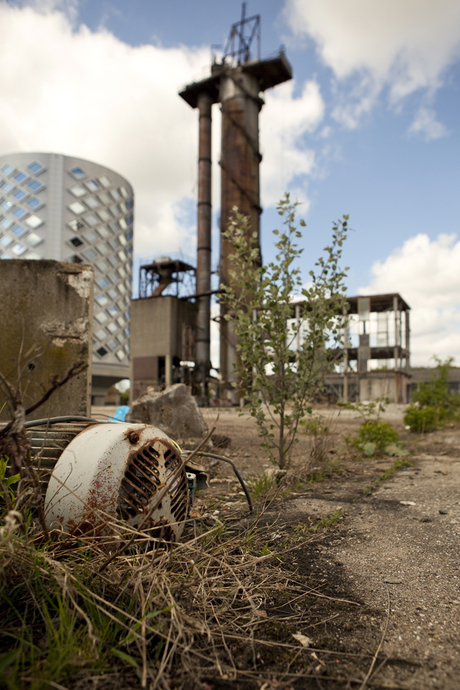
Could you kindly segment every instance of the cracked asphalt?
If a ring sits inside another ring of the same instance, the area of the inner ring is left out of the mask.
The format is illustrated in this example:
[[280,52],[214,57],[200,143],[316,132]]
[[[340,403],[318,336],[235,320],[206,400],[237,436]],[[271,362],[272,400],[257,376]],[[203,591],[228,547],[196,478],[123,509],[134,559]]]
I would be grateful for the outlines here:
[[[460,429],[449,428],[419,437],[405,433],[406,446],[411,450],[412,466],[400,469],[366,496],[362,493],[395,459],[387,457],[344,464],[345,471],[291,495],[271,508],[273,520],[284,534],[300,523],[322,518],[341,508],[344,518],[335,528],[325,531],[324,541],[315,547],[317,557],[305,559],[305,567],[314,576],[322,572],[330,581],[337,580],[337,591],[363,603],[361,620],[367,632],[367,650],[376,650],[382,640],[378,662],[368,687],[419,690],[431,689],[460,690]],[[262,455],[255,450],[254,430],[246,417],[239,419],[229,413],[222,417],[219,430],[232,438],[231,455],[245,473],[259,473],[266,465]],[[340,422],[337,434],[349,433],[360,424],[351,415],[335,412]],[[384,416],[404,436],[402,409],[392,406]],[[345,645],[356,645],[357,638],[345,620],[341,636]],[[307,449],[302,438],[298,448],[299,458]]]
[[[398,471],[369,495],[357,501],[350,498],[350,489],[346,482],[329,484],[328,495],[320,498],[303,497],[294,501],[295,511],[318,517],[327,515],[341,507],[345,514],[343,527],[337,537],[319,552],[340,570],[348,595],[353,595],[375,613],[370,619],[379,622],[380,633],[374,631],[374,644],[377,649],[387,621],[388,603],[391,610],[380,656],[407,660],[406,664],[386,664],[373,677],[373,683],[385,687],[422,689],[435,688],[458,690],[460,681],[460,433],[447,437],[440,431],[428,438],[432,445],[436,436],[444,452],[438,455],[421,452],[413,456],[414,466]],[[387,459],[386,466],[392,463]]]

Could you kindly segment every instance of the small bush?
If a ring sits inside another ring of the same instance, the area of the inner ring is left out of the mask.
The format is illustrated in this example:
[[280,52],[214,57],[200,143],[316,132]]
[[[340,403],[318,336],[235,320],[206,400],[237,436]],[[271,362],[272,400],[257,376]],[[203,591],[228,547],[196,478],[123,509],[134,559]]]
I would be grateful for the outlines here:
[[404,417],[404,422],[413,432],[424,433],[431,431],[437,427],[442,426],[447,422],[459,421],[460,396],[449,394],[448,378],[453,358],[448,358],[443,362],[439,358],[434,357],[437,364],[432,380],[428,383],[421,383],[419,389],[412,394],[412,403]]
[[270,476],[264,473],[259,477],[248,477],[247,482],[251,495],[254,500],[264,497],[271,492],[272,489],[276,488],[277,484],[277,479],[275,475]]
[[412,402],[417,403],[422,408],[435,408],[438,412],[438,418],[441,420],[449,417],[451,413],[457,409],[459,405],[459,401],[458,396],[449,394],[448,379],[453,358],[449,358],[444,362],[435,356],[434,358],[437,363],[435,372],[430,383],[421,383],[418,389],[412,395]]
[[399,442],[399,435],[393,427],[389,423],[376,420],[371,420],[363,423],[359,429],[357,437],[353,441],[355,446],[360,450],[364,450],[366,446],[370,451],[371,444],[375,446],[373,450],[384,450],[387,445]]
[[322,416],[318,415],[300,421],[300,425],[311,438],[310,458],[314,465],[318,464],[323,465],[324,463],[329,464],[330,457],[329,454],[333,448],[334,444],[334,436],[331,432],[333,421],[332,417],[326,420]]
[[429,406],[421,408],[417,408],[413,406],[410,406],[404,416],[404,424],[410,427],[411,432],[422,433],[426,433],[435,429],[438,422],[438,414],[435,407]]

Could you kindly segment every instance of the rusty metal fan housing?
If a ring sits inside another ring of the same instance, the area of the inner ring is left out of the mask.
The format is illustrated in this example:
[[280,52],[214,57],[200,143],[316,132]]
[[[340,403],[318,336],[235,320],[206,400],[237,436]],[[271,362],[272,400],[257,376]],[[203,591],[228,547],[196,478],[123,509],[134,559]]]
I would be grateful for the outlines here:
[[85,429],[68,444],[56,464],[48,485],[45,501],[45,511],[48,527],[61,529],[70,534],[91,534],[99,536],[113,534],[112,518],[118,517],[153,537],[175,542],[180,538],[188,512],[189,492],[186,468],[177,447],[171,439],[158,428],[143,424],[115,423],[104,423],[90,426]]

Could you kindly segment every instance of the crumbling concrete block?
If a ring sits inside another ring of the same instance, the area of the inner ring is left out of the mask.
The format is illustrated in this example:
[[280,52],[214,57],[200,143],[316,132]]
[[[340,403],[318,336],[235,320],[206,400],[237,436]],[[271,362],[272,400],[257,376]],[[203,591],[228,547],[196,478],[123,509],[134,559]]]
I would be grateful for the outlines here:
[[147,392],[131,404],[131,421],[141,422],[157,426],[173,439],[182,442],[187,442],[193,439],[200,439],[205,434],[207,427],[202,415],[195,401],[186,385],[182,384],[176,384],[167,388],[162,392]]
[[[93,301],[93,271],[91,267],[51,260],[0,260],[1,329],[0,348],[0,371],[14,388],[20,387],[26,409],[39,400],[50,387],[51,380],[55,377],[62,379],[76,362],[82,361],[88,365],[85,370],[53,393],[43,406],[28,415],[27,419],[45,418],[49,416],[78,415],[88,416],[90,412],[90,401]],[[10,411],[6,404],[0,415],[0,421],[10,420]],[[1,394],[0,409],[5,401]]]

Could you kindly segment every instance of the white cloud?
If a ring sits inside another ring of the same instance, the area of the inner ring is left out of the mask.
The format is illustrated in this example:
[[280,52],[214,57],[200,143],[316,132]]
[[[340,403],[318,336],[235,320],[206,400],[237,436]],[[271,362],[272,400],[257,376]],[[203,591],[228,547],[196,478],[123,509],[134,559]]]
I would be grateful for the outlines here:
[[418,90],[432,94],[442,83],[445,69],[460,57],[460,3],[456,0],[386,0],[382,2],[371,2],[363,0],[286,0],[285,16],[295,37],[310,36],[316,43],[318,52],[324,63],[332,69],[337,79],[342,80],[353,76],[358,79],[358,84],[348,98],[346,104],[336,108],[335,116],[348,126],[354,126],[363,113],[367,113],[384,86],[388,88],[390,102],[394,105],[406,96]]
[[376,262],[372,268],[373,277],[368,286],[359,289],[360,295],[399,292],[410,306],[412,364],[420,366],[432,365],[431,357],[435,354],[443,358],[454,355],[457,365],[460,364],[460,254],[460,242],[455,234],[441,234],[433,241],[425,234],[420,234],[406,241],[402,247],[396,250],[383,262]]
[[447,135],[449,132],[445,126],[436,120],[436,114],[431,108],[421,107],[418,112],[416,117],[408,131],[415,134],[420,133],[424,136],[426,141],[430,141],[435,140]]
[[68,16],[59,10],[33,7],[15,8],[0,1],[0,152],[5,153],[26,150],[55,151],[90,159],[114,169],[130,181],[136,191],[136,248],[138,253],[151,255],[193,244],[188,228],[180,221],[180,201],[193,195],[197,133],[197,116],[177,94],[181,85],[191,80],[209,59],[207,49],[180,48],[166,49],[153,46],[129,47],[104,30],[92,33],[84,24],[75,30]]
[[261,175],[263,204],[275,205],[287,189],[291,189],[300,201],[305,201],[302,189],[292,190],[293,183],[296,177],[311,174],[315,165],[314,151],[302,145],[302,137],[305,133],[314,131],[323,119],[324,113],[324,104],[317,81],[306,81],[300,96],[294,97],[295,82],[291,80],[265,93],[264,98],[266,103],[260,115],[261,147],[263,155],[263,164]]
[[[0,152],[33,151],[52,151],[89,159],[112,168],[127,178],[135,188],[135,250],[137,255],[150,256],[180,249],[193,256],[196,239],[194,223],[183,210],[196,202],[198,116],[177,94],[181,86],[209,73],[209,46],[165,48],[158,45],[128,46],[103,27],[95,31],[77,23],[78,0],[39,0],[14,7],[0,0]],[[262,112],[262,201],[265,206],[274,203],[297,176],[308,174],[314,166],[313,152],[298,145],[302,134],[315,128],[323,116],[324,106],[317,83],[308,81],[299,97],[294,95],[294,82],[265,93],[266,103]],[[220,204],[220,170],[217,164],[220,135],[216,130],[221,118],[216,105],[213,113],[215,122],[213,179],[215,208]]]
[[78,15],[80,0],[20,0],[19,4],[24,7],[24,6],[28,5],[35,9],[37,12],[45,14],[58,10],[65,14],[69,21],[76,22]]

